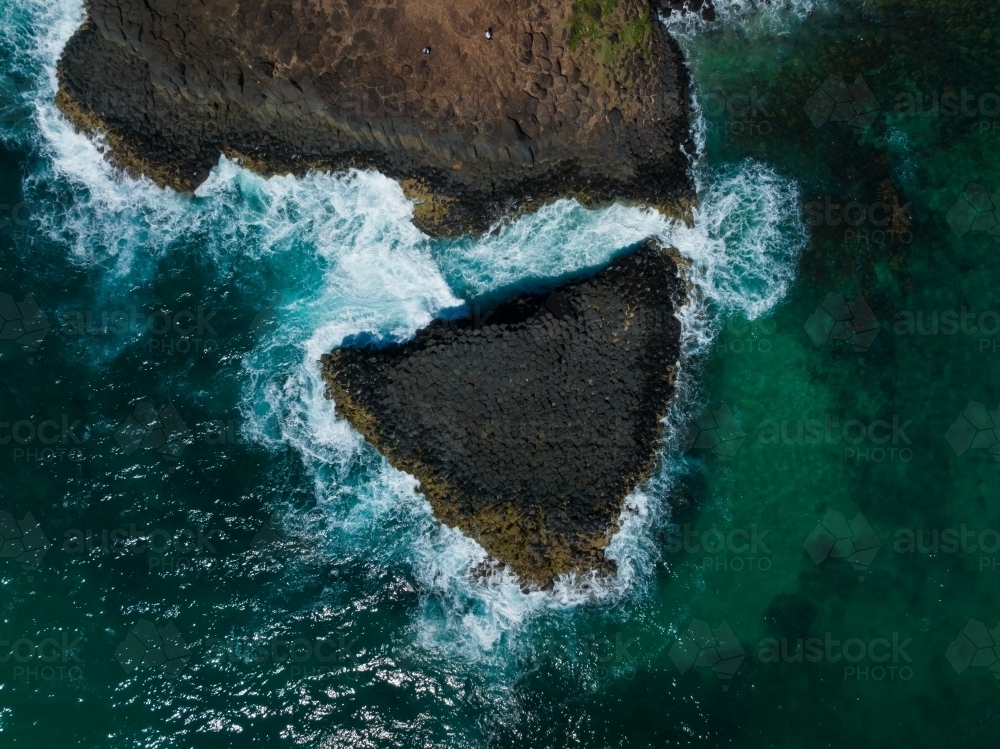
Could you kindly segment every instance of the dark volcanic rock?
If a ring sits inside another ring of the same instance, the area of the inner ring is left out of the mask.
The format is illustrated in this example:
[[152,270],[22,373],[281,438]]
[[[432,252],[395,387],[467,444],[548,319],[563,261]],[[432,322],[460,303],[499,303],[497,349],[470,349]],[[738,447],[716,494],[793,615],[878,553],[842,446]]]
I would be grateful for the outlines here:
[[648,204],[674,216],[686,215],[695,197],[684,148],[690,149],[688,75],[678,47],[655,18],[648,0],[331,0],[322,3],[287,0],[88,0],[88,19],[66,46],[59,68],[61,109],[80,129],[104,131],[119,163],[184,191],[199,185],[221,153],[241,156],[247,165],[264,173],[357,167],[377,169],[402,182],[409,195],[419,200],[414,219],[424,230],[441,235],[483,230],[511,211],[536,207],[548,198],[571,195],[590,205],[619,200]]
[[603,551],[614,533],[624,497],[653,470],[662,419],[672,394],[681,330],[674,313],[684,294],[672,256],[651,241],[591,279],[565,284],[549,295],[523,296],[498,307],[488,318],[433,322],[406,344],[383,347],[340,348],[322,359],[324,376],[338,412],[398,468],[415,475],[440,521],[463,530],[525,581],[545,585],[561,572],[614,569]]

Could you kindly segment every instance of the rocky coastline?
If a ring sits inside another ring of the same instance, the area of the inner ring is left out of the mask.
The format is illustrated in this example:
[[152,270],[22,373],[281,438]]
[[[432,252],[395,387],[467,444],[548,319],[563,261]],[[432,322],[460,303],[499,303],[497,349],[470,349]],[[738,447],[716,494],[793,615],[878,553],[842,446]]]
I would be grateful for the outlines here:
[[[264,175],[373,168],[396,180],[414,203],[413,223],[432,237],[475,234],[554,199],[571,197],[592,208],[615,201],[652,207],[674,218],[688,219],[694,204],[688,73],[678,46],[658,20],[658,13],[712,12],[702,0],[408,0],[297,2],[286,0],[88,0],[86,21],[65,47],[58,69],[57,106],[79,130],[103,136],[109,157],[126,171],[180,191],[194,191],[223,155]],[[321,367],[337,411],[396,467],[416,476],[438,519],[465,532],[530,586],[547,587],[559,574],[615,571],[605,554],[626,497],[651,471],[679,357],[680,326],[673,313],[685,294],[670,252],[649,242],[593,277],[565,284],[550,294],[518,297],[493,310],[488,318],[434,322],[402,346],[347,345],[324,357]]]
[[371,168],[397,179],[415,203],[414,222],[430,235],[444,236],[483,232],[498,221],[561,197],[573,197],[590,207],[616,201],[652,206],[673,217],[688,217],[695,200],[688,160],[692,150],[688,74],[678,47],[655,16],[662,5],[643,0],[470,0],[390,0],[378,3],[338,0],[320,4],[270,0],[88,0],[86,21],[69,42],[60,61],[57,105],[80,130],[102,133],[117,164],[184,192],[196,189],[222,154],[264,174]]
[[449,321],[437,319],[404,344],[349,343],[322,357],[321,369],[337,411],[397,468],[416,477],[437,518],[478,541],[495,560],[511,569],[527,587],[546,588],[562,573],[614,574],[615,565],[604,553],[617,528],[624,498],[654,470],[662,423],[673,392],[680,345],[680,325],[674,312],[684,299],[684,288],[671,252],[650,240],[596,275],[560,285],[551,293],[520,296],[487,313]]

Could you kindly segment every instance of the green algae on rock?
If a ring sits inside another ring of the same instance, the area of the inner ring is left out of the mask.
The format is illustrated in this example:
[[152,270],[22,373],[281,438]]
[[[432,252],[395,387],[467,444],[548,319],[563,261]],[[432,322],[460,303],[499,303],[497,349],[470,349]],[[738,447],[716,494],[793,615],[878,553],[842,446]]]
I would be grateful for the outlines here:
[[558,286],[551,294],[524,295],[501,305],[488,315],[449,321],[437,319],[404,344],[344,346],[323,357],[321,364],[329,396],[340,414],[397,468],[416,476],[438,519],[477,540],[495,560],[506,565],[527,585],[546,586],[560,573],[614,572],[614,563],[603,553],[617,528],[624,498],[652,472],[663,419],[671,396],[679,353],[680,325],[674,313],[685,295],[671,252],[650,241],[595,276]]
[[448,235],[484,231],[500,219],[559,197],[574,197],[590,207],[617,200],[652,206],[673,216],[688,216],[695,199],[686,151],[691,152],[689,80],[679,47],[656,19],[649,0],[517,1],[397,0],[377,4],[340,0],[322,4],[275,0],[87,0],[87,21],[68,43],[59,64],[59,108],[80,130],[104,133],[112,154],[122,167],[183,191],[196,188],[223,153],[265,174],[323,169],[374,168],[400,181],[416,205],[413,220],[429,234]]

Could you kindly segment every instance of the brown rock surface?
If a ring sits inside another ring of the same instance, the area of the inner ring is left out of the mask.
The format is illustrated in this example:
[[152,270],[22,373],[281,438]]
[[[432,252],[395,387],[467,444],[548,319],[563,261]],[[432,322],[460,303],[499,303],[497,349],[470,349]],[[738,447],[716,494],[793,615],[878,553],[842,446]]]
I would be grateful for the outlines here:
[[377,169],[401,181],[410,195],[420,199],[414,218],[424,230],[440,235],[484,230],[501,217],[558,196],[574,195],[590,206],[617,199],[651,205],[674,215],[686,215],[694,195],[684,148],[690,149],[688,79],[679,48],[656,20],[646,0],[169,0],[88,0],[88,19],[66,46],[60,65],[59,107],[83,130],[104,130],[120,164],[184,191],[196,187],[222,153],[242,156],[246,164],[265,173],[355,167]]
[[663,417],[672,394],[681,334],[675,311],[684,289],[669,253],[649,242],[594,277],[561,285],[550,295],[522,296],[497,308],[490,316],[447,322],[438,319],[405,344],[384,347],[347,345],[322,358],[323,373],[338,412],[397,468],[416,476],[437,517],[480,542],[493,558],[509,566],[525,583],[545,587],[560,573],[614,570],[604,551],[617,528],[623,500],[653,470]]

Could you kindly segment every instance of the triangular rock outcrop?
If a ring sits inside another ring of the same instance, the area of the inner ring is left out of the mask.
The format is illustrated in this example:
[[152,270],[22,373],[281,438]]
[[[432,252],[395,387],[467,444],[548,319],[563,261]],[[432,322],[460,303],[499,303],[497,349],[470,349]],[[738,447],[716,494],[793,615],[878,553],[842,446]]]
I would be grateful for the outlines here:
[[680,325],[674,314],[684,292],[671,254],[650,241],[593,277],[564,284],[550,294],[523,296],[502,305],[489,316],[452,321],[436,320],[405,344],[382,347],[341,348],[322,358],[324,375],[338,412],[399,469],[415,475],[440,521],[459,528],[528,583],[545,586],[559,573],[614,570],[604,551],[616,528],[624,497],[652,471],[663,417],[671,397],[679,351]]

